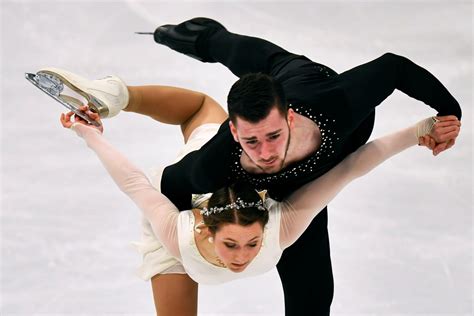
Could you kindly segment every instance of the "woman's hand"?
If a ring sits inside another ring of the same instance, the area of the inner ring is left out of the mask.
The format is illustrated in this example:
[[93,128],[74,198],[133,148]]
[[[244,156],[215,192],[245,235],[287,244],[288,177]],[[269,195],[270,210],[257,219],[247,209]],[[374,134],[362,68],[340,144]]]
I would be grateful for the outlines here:
[[[75,116],[73,111],[66,113],[67,114],[62,113],[60,119],[62,126],[66,128],[73,128],[73,126],[77,124],[81,124],[85,126],[87,126],[87,128],[93,129],[99,131],[101,134],[103,131],[103,126],[101,123],[100,119],[99,114],[92,112],[87,105],[83,105],[79,109],[84,112],[91,118],[95,121],[101,124],[100,125],[99,127],[90,124],[86,121],[76,115]],[[71,121],[72,117],[74,120],[74,122]]]
[[451,116],[442,116],[436,117],[437,121],[434,125],[429,135],[424,136],[419,138],[419,145],[428,147],[432,151],[435,156],[443,151],[448,149],[452,147],[455,143],[457,137],[460,131],[461,123],[456,116],[449,115]]

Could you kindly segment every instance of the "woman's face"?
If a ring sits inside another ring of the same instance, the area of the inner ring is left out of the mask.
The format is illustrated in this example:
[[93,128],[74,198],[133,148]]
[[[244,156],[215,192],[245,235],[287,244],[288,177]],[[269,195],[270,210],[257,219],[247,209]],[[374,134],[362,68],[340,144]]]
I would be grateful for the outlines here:
[[235,224],[226,224],[221,226],[214,236],[214,241],[215,251],[218,256],[230,270],[237,273],[244,271],[249,264],[256,256],[260,250],[262,244],[263,234],[263,230],[262,225],[258,222],[254,222],[253,224],[246,226]]

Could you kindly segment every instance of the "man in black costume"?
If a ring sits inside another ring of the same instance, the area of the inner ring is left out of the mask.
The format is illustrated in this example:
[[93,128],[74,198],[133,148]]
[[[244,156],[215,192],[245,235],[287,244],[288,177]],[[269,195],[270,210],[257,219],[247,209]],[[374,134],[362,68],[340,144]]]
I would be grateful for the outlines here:
[[[229,94],[228,103],[231,122],[224,122],[215,137],[199,150],[189,154],[179,162],[165,169],[161,183],[162,192],[181,210],[190,209],[191,193],[212,192],[230,182],[244,180],[254,184],[257,189],[267,189],[274,199],[280,199],[302,185],[326,172],[345,157],[367,141],[373,129],[376,107],[396,89],[428,105],[437,111],[438,115],[454,115],[461,120],[461,110],[458,103],[442,84],[429,72],[406,58],[390,53],[340,74],[324,65],[316,63],[301,55],[295,55],[265,40],[231,33],[216,21],[205,18],[195,18],[176,25],[163,25],[154,32],[155,41],[203,62],[221,63],[241,79],[232,88]],[[285,251],[277,267],[283,285],[286,315],[329,315],[334,288],[328,236],[326,207],[314,220],[297,242]],[[256,118],[246,113],[259,102],[260,91],[270,89],[270,96],[266,102],[288,104],[287,114],[280,111],[280,118],[287,121],[288,128],[279,129],[266,121],[275,111],[268,111]],[[302,122],[309,126],[308,146],[301,146],[301,139],[291,137],[290,126]],[[437,154],[453,145],[455,140],[445,138],[446,133],[439,132],[439,136],[431,140],[430,148]],[[270,146],[275,134],[284,142],[278,150]],[[273,78],[276,82],[276,88],[265,88]],[[284,90],[279,96],[278,86]],[[286,147],[284,153],[279,149]]]

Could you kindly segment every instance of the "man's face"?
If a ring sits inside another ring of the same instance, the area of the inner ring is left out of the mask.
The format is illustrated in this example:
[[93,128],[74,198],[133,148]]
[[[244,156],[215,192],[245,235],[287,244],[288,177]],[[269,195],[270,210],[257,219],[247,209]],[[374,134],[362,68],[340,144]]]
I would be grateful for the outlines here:
[[241,146],[243,150],[252,162],[265,173],[269,174],[278,172],[283,168],[290,140],[290,131],[293,125],[294,113],[289,108],[287,117],[281,114],[275,106],[269,113],[267,117],[256,123],[249,122],[237,117],[235,125],[230,121],[230,128],[234,138]]

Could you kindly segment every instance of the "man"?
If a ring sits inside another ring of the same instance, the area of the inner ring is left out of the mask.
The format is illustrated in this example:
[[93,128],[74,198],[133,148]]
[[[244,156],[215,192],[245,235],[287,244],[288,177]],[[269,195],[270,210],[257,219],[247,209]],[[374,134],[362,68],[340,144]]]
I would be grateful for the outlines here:
[[[272,198],[281,199],[309,181],[323,174],[368,140],[373,127],[375,107],[396,89],[431,106],[438,111],[438,115],[455,115],[459,120],[462,113],[457,102],[437,79],[427,71],[405,58],[390,53],[340,74],[323,65],[315,63],[302,56],[292,54],[265,40],[230,33],[218,22],[204,18],[197,18],[175,25],[160,26],[153,35],[156,41],[205,62],[221,62],[240,78],[231,88],[228,98],[228,110],[230,118],[221,125],[216,135],[199,150],[189,153],[177,163],[164,169],[160,190],[181,210],[191,209],[191,194],[212,192],[239,179],[250,182],[258,189],[267,189]],[[328,315],[333,295],[333,282],[327,226],[326,207],[313,221],[297,242],[285,250],[277,268],[283,284],[286,315]],[[165,123],[180,124],[186,140],[196,118],[212,123],[221,123],[226,115],[217,103],[209,97],[193,91],[161,86],[127,87],[117,78],[109,77],[93,82],[88,82],[64,71],[50,70],[52,74],[63,75],[72,79],[73,85],[83,81],[86,90],[93,86],[94,99],[109,98],[109,110],[103,116],[114,116],[120,109],[147,115]],[[184,314],[196,314],[197,286],[191,279],[173,274],[160,274],[150,269],[156,306],[160,305],[161,313],[175,315],[178,308]],[[435,126],[432,139],[422,141],[437,154],[454,145],[457,125],[439,121]],[[152,250],[145,255],[145,267],[153,266],[156,261]],[[153,244],[154,237],[148,232]]]
[[[265,40],[230,33],[218,22],[205,18],[195,18],[176,25],[164,25],[156,29],[153,36],[156,42],[204,62],[220,62],[241,78],[231,89],[228,99],[230,122],[224,122],[216,136],[198,151],[189,154],[176,164],[165,168],[161,183],[162,191],[181,209],[189,209],[191,193],[211,192],[234,180],[247,180],[260,189],[267,189],[273,198],[280,199],[305,183],[324,173],[369,139],[373,126],[376,106],[397,89],[437,110],[439,115],[454,115],[460,119],[461,111],[458,103],[438,80],[427,71],[403,57],[388,53],[370,62],[340,74],[323,65],[312,62],[305,57],[293,54]],[[329,315],[333,294],[333,282],[327,226],[327,209],[324,209],[314,220],[297,242],[285,251],[277,267],[283,285],[286,315]],[[441,124],[435,130],[435,136],[428,145],[436,155],[454,145],[455,140]],[[259,108],[261,113],[253,113],[254,108]],[[305,271],[304,280],[300,271]]]

